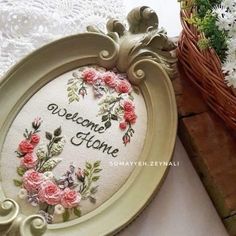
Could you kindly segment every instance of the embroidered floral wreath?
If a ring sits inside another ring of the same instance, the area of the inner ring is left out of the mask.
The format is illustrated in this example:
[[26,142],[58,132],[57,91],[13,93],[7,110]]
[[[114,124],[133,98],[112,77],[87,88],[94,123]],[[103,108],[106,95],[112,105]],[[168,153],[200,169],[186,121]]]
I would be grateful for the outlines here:
[[[127,79],[126,74],[119,74],[115,68],[113,71],[106,71],[104,68],[96,66],[91,66],[89,67],[82,67],[72,74],[72,78],[68,80],[67,87],[69,103],[75,102],[79,102],[81,97],[84,98],[88,94],[87,85],[92,86],[95,98],[103,98],[99,103],[100,109],[98,115],[101,116],[101,120],[106,128],[107,129],[112,126],[112,121],[119,121],[119,126],[120,130],[125,131],[122,140],[125,145],[130,142],[131,138],[134,133],[134,129],[131,127],[136,123],[137,117],[135,110],[134,99],[132,95],[133,88]],[[138,93],[139,92],[137,88],[135,88],[134,91]]]
[[63,222],[69,220],[72,214],[80,218],[81,214],[80,205],[81,200],[85,200],[89,199],[92,203],[96,203],[96,199],[94,196],[98,189],[98,185],[94,185],[98,180],[100,176],[97,174],[102,170],[100,167],[100,160],[93,163],[86,162],[86,166],[83,170],[80,168],[75,169],[75,166],[71,164],[69,168],[61,177],[57,178],[52,172],[52,171],[62,159],[57,157],[62,153],[65,143],[65,138],[61,135],[62,131],[60,127],[56,129],[53,133],[47,132],[45,136],[48,141],[46,145],[43,144],[39,145],[40,141],[40,128],[42,121],[40,118],[36,118],[32,123],[32,130],[25,129],[24,138],[20,143],[16,152],[18,157],[20,158],[20,166],[17,167],[17,172],[21,179],[14,179],[15,185],[20,187],[18,198],[25,199],[33,206],[39,206],[39,214],[43,215],[48,223],[53,223],[54,214],[61,214],[63,218]]

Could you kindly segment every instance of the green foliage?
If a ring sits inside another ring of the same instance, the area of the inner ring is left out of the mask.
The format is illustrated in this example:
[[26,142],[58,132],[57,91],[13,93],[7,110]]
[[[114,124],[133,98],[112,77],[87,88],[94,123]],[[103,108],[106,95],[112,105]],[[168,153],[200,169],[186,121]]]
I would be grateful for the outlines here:
[[23,182],[21,180],[13,179],[13,181],[15,185],[15,186],[20,187],[18,186],[22,186]]
[[212,13],[213,8],[220,4],[222,0],[195,0],[194,5],[195,6],[197,10],[197,14],[192,16],[191,18],[185,19],[189,24],[193,24],[194,25],[198,28],[200,32],[203,32],[206,38],[207,39],[200,39],[198,43],[199,48],[202,50],[206,49],[207,47],[211,47],[215,49],[216,52],[220,58],[222,62],[226,59],[227,46],[226,42],[227,38],[227,31],[219,29],[216,23],[217,19],[218,18],[214,15]]
[[197,8],[198,15],[199,16],[197,17],[204,18],[207,13],[213,9],[213,8],[221,3],[221,0],[195,0],[195,4]]

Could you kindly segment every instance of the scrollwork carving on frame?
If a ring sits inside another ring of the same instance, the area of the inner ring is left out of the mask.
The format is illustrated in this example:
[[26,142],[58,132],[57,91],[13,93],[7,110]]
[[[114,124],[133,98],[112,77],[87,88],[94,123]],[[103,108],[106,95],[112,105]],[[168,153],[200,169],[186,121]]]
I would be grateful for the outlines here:
[[[147,59],[157,62],[164,69],[171,78],[176,74],[176,65],[177,59],[175,55],[176,44],[169,38],[164,30],[158,30],[158,16],[152,9],[146,6],[138,7],[129,12],[127,18],[129,29],[127,30],[124,24],[115,19],[110,19],[107,23],[107,35],[113,39],[119,49],[118,60],[117,58],[116,66],[120,72],[127,72],[132,83],[139,84],[145,77],[145,73],[139,65],[142,60]],[[101,34],[105,34],[100,30],[93,26],[88,26],[87,30],[91,32],[96,32]],[[137,71],[133,69],[137,67]]]

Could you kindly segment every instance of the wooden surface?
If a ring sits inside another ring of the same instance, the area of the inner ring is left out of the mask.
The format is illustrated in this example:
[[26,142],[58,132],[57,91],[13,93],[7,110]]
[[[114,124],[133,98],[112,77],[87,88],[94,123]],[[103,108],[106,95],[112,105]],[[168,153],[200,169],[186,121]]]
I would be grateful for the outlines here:
[[214,204],[230,235],[236,235],[236,136],[225,126],[224,122],[209,109],[202,99],[200,94],[197,90],[186,78],[180,67],[180,76],[173,81],[176,97],[178,109],[179,123],[179,128],[178,133],[186,149],[193,164],[205,186]]

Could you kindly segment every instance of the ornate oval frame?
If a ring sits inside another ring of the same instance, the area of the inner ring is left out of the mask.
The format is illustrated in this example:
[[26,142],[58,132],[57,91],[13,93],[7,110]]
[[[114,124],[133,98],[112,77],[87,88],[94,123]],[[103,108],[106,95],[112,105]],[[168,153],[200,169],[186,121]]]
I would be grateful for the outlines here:
[[[130,20],[130,30],[126,32],[119,22],[112,20],[108,22],[108,36],[93,27],[88,27],[91,32],[64,38],[49,44],[37,50],[22,60],[10,70],[0,83],[0,150],[2,150],[5,137],[14,119],[25,103],[41,88],[47,83],[61,74],[78,67],[90,64],[97,64],[103,67],[110,68],[116,66],[121,71],[127,72],[130,81],[138,85],[144,97],[148,114],[148,122],[147,133],[143,149],[139,161],[170,161],[174,147],[177,127],[177,116],[175,98],[170,79],[160,64],[165,63],[162,53],[166,54],[168,49],[173,49],[173,45],[169,42],[168,38],[157,32],[155,27],[152,28],[152,34],[150,34],[150,26],[156,26],[157,18],[153,17],[153,12],[148,7],[134,9],[128,16]],[[134,170],[122,188],[107,201],[95,210],[77,219],[64,223],[47,225],[44,219],[38,215],[25,216],[20,211],[18,203],[6,197],[0,183],[0,233],[4,235],[17,235],[26,236],[33,235],[48,235],[52,236],[59,235],[108,235],[116,233],[133,220],[149,202],[154,194],[160,187],[167,172],[168,167],[164,166],[158,168],[136,166]],[[132,13],[142,13],[149,21],[141,27],[135,28],[136,21],[132,26]],[[169,62],[174,63],[176,58],[169,57]],[[140,190],[145,186],[145,192]]]

